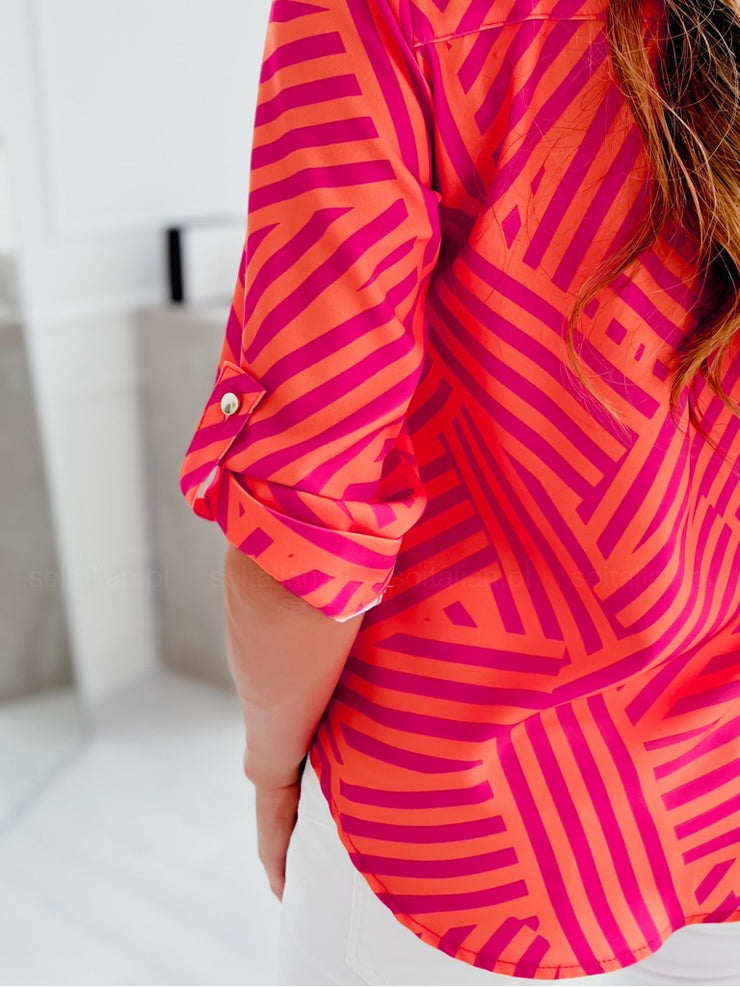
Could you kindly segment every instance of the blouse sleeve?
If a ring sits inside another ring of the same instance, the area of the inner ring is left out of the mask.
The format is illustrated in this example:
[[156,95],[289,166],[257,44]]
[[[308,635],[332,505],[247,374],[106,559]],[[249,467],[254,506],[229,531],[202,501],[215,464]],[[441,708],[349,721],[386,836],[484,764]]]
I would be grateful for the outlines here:
[[346,620],[380,601],[391,580],[403,535],[419,520],[428,502],[405,421],[425,360],[425,295],[439,252],[438,194],[432,190],[431,96],[403,30],[396,0],[273,0],[262,62],[252,149],[246,239],[214,383],[181,467],[180,487],[195,514],[218,523],[228,540],[293,593],[336,620]]

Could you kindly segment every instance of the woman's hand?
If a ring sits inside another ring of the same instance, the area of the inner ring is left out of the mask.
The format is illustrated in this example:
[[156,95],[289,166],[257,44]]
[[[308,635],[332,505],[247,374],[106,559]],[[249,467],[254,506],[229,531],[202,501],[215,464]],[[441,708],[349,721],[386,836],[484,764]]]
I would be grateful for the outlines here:
[[362,621],[363,614],[339,623],[288,591],[280,583],[264,574],[257,563],[230,544],[225,558],[224,617],[229,665],[244,718],[246,741],[243,772],[256,789],[256,801],[259,854],[273,892],[282,901],[288,844],[296,821],[303,768],[322,717],[333,694]]
[[271,890],[281,902],[285,883],[286,861],[288,846],[297,818],[297,811],[301,788],[301,771],[297,770],[294,780],[280,783],[260,782],[255,785],[258,844],[258,854],[267,875]]

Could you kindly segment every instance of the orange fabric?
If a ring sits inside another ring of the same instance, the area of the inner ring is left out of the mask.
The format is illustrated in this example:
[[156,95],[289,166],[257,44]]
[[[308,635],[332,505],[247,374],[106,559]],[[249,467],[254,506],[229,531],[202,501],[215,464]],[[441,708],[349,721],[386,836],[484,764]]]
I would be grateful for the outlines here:
[[[697,323],[714,286],[699,284],[692,239],[673,226],[587,308],[578,338],[586,371],[628,418],[621,432],[580,388],[567,362],[563,326],[576,288],[628,235],[648,204],[648,170],[640,133],[609,70],[603,0],[274,0],[262,68],[254,135],[247,238],[214,386],[182,466],[182,489],[193,509],[292,591],[337,620],[368,609],[350,657],[314,740],[310,756],[351,861],[398,920],[432,946],[490,971],[536,978],[576,977],[627,966],[657,949],[673,929],[690,922],[740,921],[740,422],[699,380],[695,392],[718,453],[688,425],[685,391],[677,423],[668,415],[669,357]],[[739,400],[740,345],[725,363],[724,388]],[[645,8],[647,30],[659,22],[658,4]]]

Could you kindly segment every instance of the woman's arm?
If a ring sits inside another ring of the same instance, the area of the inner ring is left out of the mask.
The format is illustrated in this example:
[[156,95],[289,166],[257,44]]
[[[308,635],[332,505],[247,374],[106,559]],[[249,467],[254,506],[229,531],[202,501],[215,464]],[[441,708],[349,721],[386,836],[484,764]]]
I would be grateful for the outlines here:
[[261,569],[258,564],[232,545],[228,544],[224,564],[224,613],[229,664],[244,716],[247,740],[244,764],[245,775],[257,786],[278,787],[292,783],[338,680],[362,621],[362,614],[342,623],[332,619],[291,592]]
[[260,854],[275,892],[281,894],[287,844],[296,814],[301,764],[348,656],[365,608],[375,604],[390,584],[404,536],[423,515],[427,500],[406,418],[426,361],[426,295],[441,250],[440,192],[434,189],[433,96],[407,16],[400,17],[399,0],[321,0],[321,4],[273,1],[264,49],[254,127],[246,237],[215,380],[181,468],[180,487],[196,515],[218,523],[227,537],[225,604],[228,658],[246,723],[245,773],[255,783]]

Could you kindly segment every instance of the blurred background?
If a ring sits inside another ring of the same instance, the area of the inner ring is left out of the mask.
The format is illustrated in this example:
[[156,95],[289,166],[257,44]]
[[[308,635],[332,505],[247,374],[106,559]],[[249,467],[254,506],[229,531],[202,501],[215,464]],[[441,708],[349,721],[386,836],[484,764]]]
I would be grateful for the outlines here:
[[219,528],[194,516],[179,490],[179,468],[215,374],[245,233],[251,131],[270,0],[0,0],[0,553],[0,984],[275,984],[279,910],[257,857],[252,788],[242,775],[243,725],[229,676],[221,621],[223,538]]

